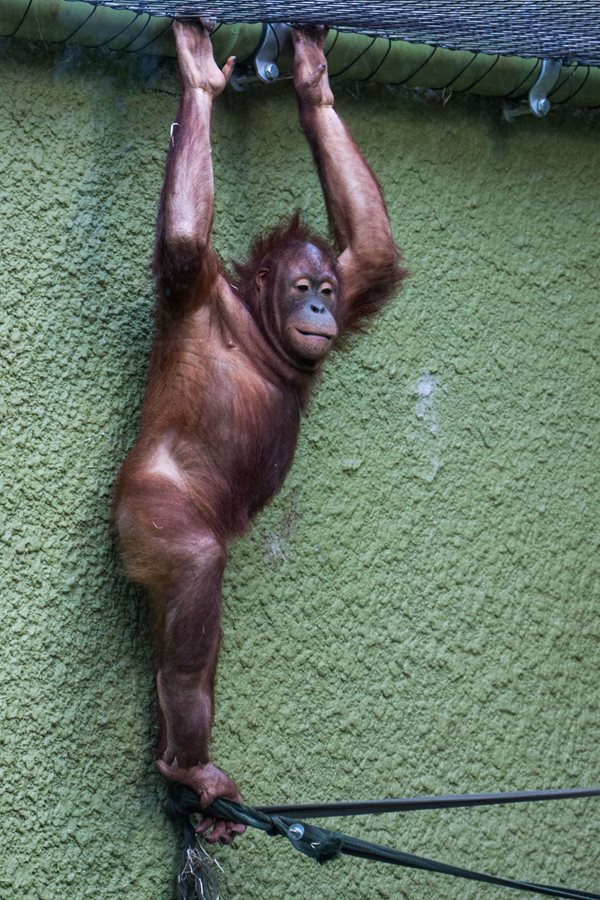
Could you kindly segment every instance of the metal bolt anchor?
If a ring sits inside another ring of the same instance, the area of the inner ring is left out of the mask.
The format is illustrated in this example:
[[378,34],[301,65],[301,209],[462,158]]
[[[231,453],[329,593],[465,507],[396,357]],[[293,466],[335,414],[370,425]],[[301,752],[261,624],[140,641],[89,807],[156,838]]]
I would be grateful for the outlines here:
[[251,83],[259,81],[267,83],[273,83],[279,78],[280,70],[275,61],[291,37],[291,27],[283,22],[265,25],[262,41],[251,64],[235,68],[230,82],[232,87],[237,91],[244,91]]
[[541,72],[537,80],[528,93],[528,102],[522,102],[508,99],[504,101],[503,110],[505,119],[511,123],[518,116],[530,113],[539,118],[546,116],[551,108],[551,104],[547,97],[556,84],[561,70],[561,62],[551,59],[544,59],[542,63]]

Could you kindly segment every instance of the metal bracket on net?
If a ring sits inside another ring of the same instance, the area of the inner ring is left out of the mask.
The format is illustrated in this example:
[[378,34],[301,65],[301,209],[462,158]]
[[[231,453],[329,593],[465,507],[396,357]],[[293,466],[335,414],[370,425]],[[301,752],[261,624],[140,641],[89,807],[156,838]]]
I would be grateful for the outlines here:
[[251,62],[242,66],[236,66],[230,80],[231,86],[237,91],[245,91],[251,83],[259,81],[266,83],[272,83],[278,79],[280,72],[277,62],[278,58],[291,34],[291,26],[283,23],[265,24],[262,41]]
[[560,61],[551,59],[544,59],[539,77],[528,93],[528,101],[505,99],[503,103],[503,114],[506,121],[513,122],[516,117],[530,113],[539,118],[546,116],[552,108],[547,96],[555,86],[561,70],[562,65]]

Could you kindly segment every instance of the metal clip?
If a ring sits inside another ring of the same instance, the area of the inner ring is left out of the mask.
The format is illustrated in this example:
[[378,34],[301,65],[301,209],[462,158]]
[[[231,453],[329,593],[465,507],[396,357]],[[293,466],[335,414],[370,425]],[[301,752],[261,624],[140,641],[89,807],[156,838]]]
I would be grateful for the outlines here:
[[503,116],[509,122],[513,122],[516,117],[527,114],[532,114],[538,117],[545,117],[551,109],[551,104],[547,97],[554,87],[558,79],[563,64],[559,60],[544,59],[539,77],[528,93],[528,101],[524,102],[517,100],[505,99],[503,103]]
[[304,835],[305,830],[304,826],[300,823],[294,823],[289,827],[288,832],[288,837],[292,840],[296,841],[301,840]]
[[250,84],[259,80],[265,83],[272,83],[278,79],[280,71],[276,62],[291,34],[291,26],[284,23],[276,23],[274,24],[266,24],[262,41],[250,65],[236,66],[230,80],[231,86],[238,92],[245,91]]

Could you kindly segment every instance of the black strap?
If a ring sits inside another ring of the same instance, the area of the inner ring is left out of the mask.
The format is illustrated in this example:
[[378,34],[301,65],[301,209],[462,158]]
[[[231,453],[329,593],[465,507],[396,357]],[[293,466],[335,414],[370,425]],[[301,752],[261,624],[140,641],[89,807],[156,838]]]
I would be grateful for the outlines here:
[[[177,786],[169,811],[172,816],[187,819],[193,812],[258,828],[270,835],[285,836],[295,849],[321,863],[345,855],[412,868],[425,870],[532,893],[579,900],[600,900],[600,894],[538,883],[504,878],[448,864],[399,850],[378,845],[338,832],[312,825],[306,822],[220,798],[210,808],[202,809],[196,794],[188,788]],[[477,805],[493,803],[524,802],[528,799],[556,799],[570,797],[594,796],[600,794],[600,788],[550,792],[520,792],[511,794],[451,795],[447,797],[411,798],[403,800],[366,802],[366,806],[371,808],[387,802],[387,808],[376,811],[391,811],[389,804],[411,804],[404,809],[440,808],[444,806]],[[351,803],[355,815],[356,805]],[[333,808],[339,804],[329,804]]]
[[369,801],[336,802],[325,804],[301,804],[260,806],[256,808],[265,813],[305,818],[320,818],[408,811],[494,805],[539,801],[573,799],[600,796],[600,786],[590,788],[558,789],[547,790],[449,795],[388,799]]

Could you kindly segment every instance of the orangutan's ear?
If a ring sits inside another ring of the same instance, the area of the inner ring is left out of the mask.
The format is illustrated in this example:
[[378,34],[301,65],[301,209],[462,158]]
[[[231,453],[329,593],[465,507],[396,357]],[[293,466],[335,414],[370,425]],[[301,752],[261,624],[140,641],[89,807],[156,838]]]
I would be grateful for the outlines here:
[[262,290],[269,271],[267,268],[262,268],[257,272],[256,279],[256,285],[260,291]]

